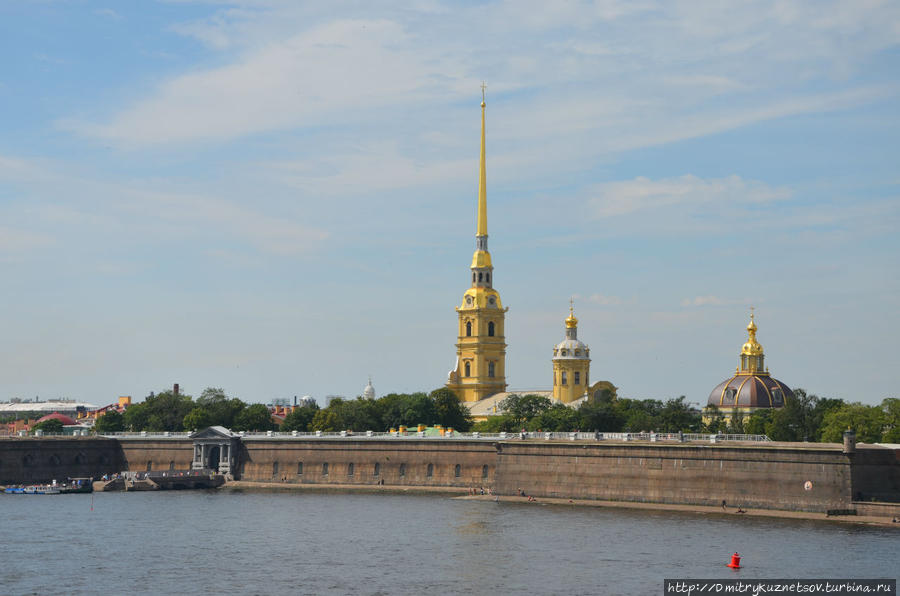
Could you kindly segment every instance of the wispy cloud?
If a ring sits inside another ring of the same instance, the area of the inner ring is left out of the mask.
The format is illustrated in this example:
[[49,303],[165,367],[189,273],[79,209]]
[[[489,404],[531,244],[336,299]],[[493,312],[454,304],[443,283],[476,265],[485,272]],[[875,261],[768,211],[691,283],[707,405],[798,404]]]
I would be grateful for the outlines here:
[[589,202],[595,218],[606,218],[624,215],[639,211],[652,210],[669,207],[682,207],[714,202],[734,204],[761,203],[787,199],[791,197],[791,190],[784,188],[773,188],[759,181],[745,180],[737,175],[715,179],[703,179],[690,174],[678,177],[656,180],[640,177],[630,180],[601,184],[594,189],[595,196]]

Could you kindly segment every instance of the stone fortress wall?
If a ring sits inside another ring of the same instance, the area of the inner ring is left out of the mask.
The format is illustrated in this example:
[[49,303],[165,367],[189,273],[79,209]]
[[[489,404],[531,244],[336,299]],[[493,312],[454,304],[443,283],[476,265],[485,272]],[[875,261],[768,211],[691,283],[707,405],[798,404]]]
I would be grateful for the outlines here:
[[[548,497],[718,506],[724,499],[730,506],[816,512],[850,508],[854,500],[900,501],[900,451],[859,444],[853,454],[844,453],[840,444],[752,443],[664,443],[605,441],[444,439],[324,438],[276,436],[252,436],[240,440],[235,475],[237,479],[278,484],[379,485],[410,487],[492,487],[498,495],[516,495],[520,489],[536,497]],[[95,476],[122,470],[189,470],[193,455],[192,439],[182,437],[113,439],[79,438],[24,438],[0,440],[0,482],[6,484],[36,482],[78,476]]]

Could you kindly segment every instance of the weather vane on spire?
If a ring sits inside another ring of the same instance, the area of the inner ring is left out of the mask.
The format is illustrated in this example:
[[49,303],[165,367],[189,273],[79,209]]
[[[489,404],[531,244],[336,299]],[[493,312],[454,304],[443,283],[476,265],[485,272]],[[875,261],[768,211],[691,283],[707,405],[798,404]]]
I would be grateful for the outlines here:
[[482,93],[482,99],[483,99],[482,103],[486,102],[485,101],[485,91],[487,87],[484,81],[483,80],[481,85]]

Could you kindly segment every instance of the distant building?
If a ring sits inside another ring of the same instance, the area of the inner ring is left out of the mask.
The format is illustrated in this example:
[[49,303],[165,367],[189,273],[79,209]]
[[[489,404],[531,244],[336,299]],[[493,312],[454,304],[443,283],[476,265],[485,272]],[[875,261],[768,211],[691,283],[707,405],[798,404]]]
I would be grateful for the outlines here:
[[362,394],[364,398],[369,399],[375,399],[376,395],[375,390],[372,384],[371,377],[368,378],[368,383],[364,389]]

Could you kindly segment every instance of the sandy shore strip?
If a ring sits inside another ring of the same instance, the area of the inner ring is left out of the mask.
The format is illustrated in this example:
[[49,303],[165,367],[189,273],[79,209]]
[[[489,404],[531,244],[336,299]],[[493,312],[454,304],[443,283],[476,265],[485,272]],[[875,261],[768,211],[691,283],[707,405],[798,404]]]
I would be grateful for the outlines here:
[[374,494],[379,493],[404,494],[426,494],[450,496],[463,500],[494,501],[527,505],[575,506],[697,513],[721,516],[756,517],[809,520],[894,527],[900,530],[900,523],[893,523],[890,518],[873,516],[828,516],[823,513],[760,509],[744,509],[744,513],[737,513],[737,508],[729,506],[724,510],[719,506],[630,502],[539,497],[532,501],[525,497],[510,495],[470,495],[468,487],[437,487],[394,485],[301,484],[272,482],[230,481],[218,490],[276,491]]

